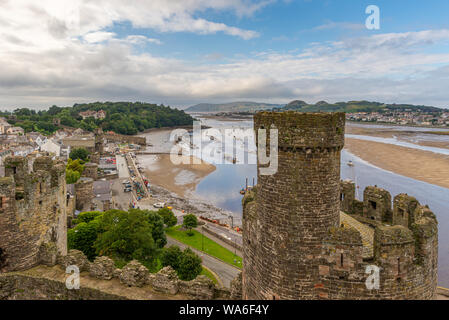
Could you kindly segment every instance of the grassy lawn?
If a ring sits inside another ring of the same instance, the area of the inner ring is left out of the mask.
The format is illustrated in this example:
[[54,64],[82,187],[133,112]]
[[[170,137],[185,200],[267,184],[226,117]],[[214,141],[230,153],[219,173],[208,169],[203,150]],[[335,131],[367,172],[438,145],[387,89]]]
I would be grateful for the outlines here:
[[201,274],[199,275],[204,275],[211,279],[214,283],[214,284],[218,284],[218,280],[216,278],[209,270],[204,267],[203,266]]
[[182,226],[176,226],[166,230],[166,234],[179,241],[196,249],[204,252],[208,254],[224,261],[239,268],[243,267],[242,266],[242,258],[236,255],[229,250],[221,246],[209,238],[205,236],[202,244],[202,234],[196,230],[192,230],[193,234],[192,236],[187,235],[187,232],[179,229]]

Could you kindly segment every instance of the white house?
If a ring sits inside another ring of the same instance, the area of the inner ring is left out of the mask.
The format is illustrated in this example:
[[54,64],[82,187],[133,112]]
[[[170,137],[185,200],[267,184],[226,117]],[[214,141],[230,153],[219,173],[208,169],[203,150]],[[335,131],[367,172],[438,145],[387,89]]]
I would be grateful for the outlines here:
[[38,132],[29,132],[31,133],[27,133],[26,135],[29,141],[37,144],[39,147],[47,141],[47,139],[45,136]]
[[44,151],[54,155],[58,157],[61,155],[61,145],[55,142],[51,139],[47,139],[41,146],[40,144],[40,151]]

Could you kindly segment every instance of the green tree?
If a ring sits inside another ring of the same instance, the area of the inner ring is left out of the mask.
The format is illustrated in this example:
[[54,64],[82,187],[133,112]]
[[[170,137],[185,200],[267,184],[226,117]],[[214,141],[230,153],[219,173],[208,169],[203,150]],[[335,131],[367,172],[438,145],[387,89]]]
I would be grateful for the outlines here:
[[84,148],[74,148],[70,153],[69,157],[73,160],[80,159],[85,162],[88,160],[89,152]]
[[198,222],[197,217],[193,214],[188,214],[184,216],[183,221],[183,227],[187,229],[188,231],[186,232],[190,235],[194,235],[193,234],[191,231],[191,229],[195,228],[198,226]]
[[[152,236],[155,243],[158,248],[162,248],[166,245],[167,241],[167,240],[164,229],[164,223],[163,218],[154,211],[150,211],[146,210],[144,212],[147,216],[148,217],[148,221],[152,230]],[[131,209],[130,211],[137,210],[135,209]]]
[[76,249],[82,251],[91,262],[97,256],[96,249],[94,244],[101,230],[99,220],[95,219],[88,223],[84,222],[79,223],[76,227],[69,230],[67,235],[68,245],[68,249]]
[[171,210],[167,208],[162,208],[157,211],[157,212],[163,219],[164,223],[167,227],[171,227],[176,225],[177,223],[177,219],[172,210]]
[[174,246],[174,245],[167,248],[164,248],[161,253],[160,258],[160,259],[162,266],[171,266],[173,269],[178,270],[180,263],[181,258],[183,253],[179,247],[180,246]]
[[189,281],[195,279],[202,271],[201,258],[193,252],[190,248],[186,248],[183,252],[180,260],[179,265],[177,272],[180,279],[182,280]]
[[78,171],[74,171],[69,169],[66,169],[66,183],[69,184],[73,184],[77,182],[80,178],[81,175],[80,174]]
[[81,175],[83,172],[85,167],[82,163],[82,160],[80,159],[73,160],[70,158],[69,157],[68,162],[66,168],[70,170],[76,171],[80,173]]
[[81,176],[82,172],[83,174],[84,168],[85,166],[80,162],[83,160],[77,159],[78,160],[73,160],[69,157],[68,162],[68,163],[66,167],[66,183],[68,184],[72,184],[77,182]]
[[152,235],[152,230],[146,214],[140,210],[130,210],[130,213],[120,210],[109,210],[103,214],[100,220],[102,229],[105,231],[99,235],[94,245],[97,254],[109,256],[114,259],[128,261],[135,259],[139,261],[148,267],[152,266],[155,262],[155,258],[157,253],[157,248]]
[[103,213],[99,211],[90,211],[86,212],[83,212],[78,215],[76,219],[72,220],[74,224],[78,224],[84,222],[84,223],[88,223],[93,220],[101,216]]

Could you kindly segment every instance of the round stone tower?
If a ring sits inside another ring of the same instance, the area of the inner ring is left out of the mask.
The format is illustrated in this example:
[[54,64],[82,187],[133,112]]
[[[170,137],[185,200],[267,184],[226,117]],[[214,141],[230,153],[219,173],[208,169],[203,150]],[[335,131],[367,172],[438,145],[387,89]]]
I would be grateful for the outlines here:
[[264,165],[258,164],[258,182],[255,192],[255,201],[244,199],[243,221],[244,235],[244,265],[242,279],[244,299],[313,299],[315,287],[319,281],[319,262],[322,244],[330,228],[339,226],[340,162],[340,153],[344,143],[344,135],[345,117],[344,113],[260,112],[254,116],[254,126],[257,141],[258,129],[267,129],[267,151],[271,150],[269,129],[278,129],[278,171],[271,175],[263,175],[260,170]]

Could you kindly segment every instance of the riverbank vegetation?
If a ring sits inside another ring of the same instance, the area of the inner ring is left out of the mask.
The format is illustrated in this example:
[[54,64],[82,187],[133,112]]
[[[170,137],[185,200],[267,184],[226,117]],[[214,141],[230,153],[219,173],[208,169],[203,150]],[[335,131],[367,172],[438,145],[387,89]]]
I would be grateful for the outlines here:
[[163,266],[172,265],[182,280],[191,280],[203,272],[200,258],[190,248],[183,251],[176,247],[167,249],[163,248],[167,242],[163,217],[156,211],[133,209],[126,211],[113,209],[105,212],[94,211],[81,213],[73,222],[76,226],[68,231],[68,248],[82,251],[91,262],[98,256],[107,256],[113,259],[118,268],[122,268],[132,260],[137,260],[152,272],[158,272]]
[[[50,135],[56,131],[62,126],[76,128],[80,128],[87,131],[93,131],[97,128],[101,128],[105,131],[112,131],[119,134],[130,135],[134,135],[147,129],[154,128],[179,126],[192,124],[193,118],[182,110],[171,108],[167,106],[140,102],[96,102],[87,104],[76,104],[72,107],[65,107],[53,106],[46,110],[41,110],[37,111],[33,109],[23,108],[16,109],[12,112],[0,112],[0,117],[5,117],[10,124],[21,127],[27,132],[35,131],[46,135]],[[97,111],[104,111],[103,117],[93,116],[83,117],[80,113],[88,111]]]

